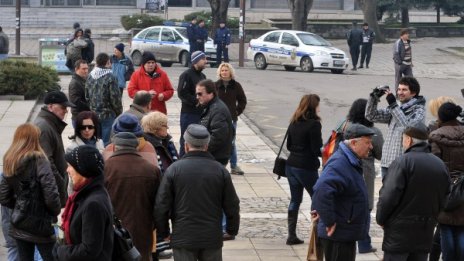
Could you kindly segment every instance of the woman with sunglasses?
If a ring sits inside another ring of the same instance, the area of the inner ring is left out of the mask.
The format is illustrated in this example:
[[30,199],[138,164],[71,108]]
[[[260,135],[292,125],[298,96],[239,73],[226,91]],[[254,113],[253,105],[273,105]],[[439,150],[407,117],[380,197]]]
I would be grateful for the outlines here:
[[97,116],[94,112],[90,111],[82,111],[77,115],[76,119],[76,123],[75,134],[68,138],[71,140],[71,144],[67,147],[66,152],[67,153],[71,151],[75,148],[82,145],[90,145],[96,147],[100,152],[101,154],[104,149],[103,141],[99,137],[99,124]]

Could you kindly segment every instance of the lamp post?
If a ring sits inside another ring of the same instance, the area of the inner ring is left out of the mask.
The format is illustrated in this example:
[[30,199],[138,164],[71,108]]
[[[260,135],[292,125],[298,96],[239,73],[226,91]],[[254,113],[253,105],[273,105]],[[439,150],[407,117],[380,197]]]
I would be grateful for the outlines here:
[[16,55],[20,55],[20,24],[21,6],[21,0],[16,0],[16,20],[15,18],[16,30],[15,40],[16,50]]
[[239,48],[239,67],[243,67],[244,65],[244,54],[245,34],[245,1],[247,0],[240,0],[240,8],[239,27],[239,41],[240,39]]

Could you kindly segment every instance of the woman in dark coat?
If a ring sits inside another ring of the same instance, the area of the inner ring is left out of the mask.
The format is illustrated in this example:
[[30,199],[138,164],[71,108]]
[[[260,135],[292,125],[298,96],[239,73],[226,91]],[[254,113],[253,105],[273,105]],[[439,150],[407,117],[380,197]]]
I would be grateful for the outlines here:
[[296,228],[298,217],[299,208],[303,198],[303,191],[306,190],[312,198],[313,192],[313,188],[318,178],[318,169],[320,165],[319,157],[321,156],[322,139],[320,118],[318,114],[320,98],[315,94],[309,94],[303,96],[298,107],[291,118],[288,129],[287,148],[290,152],[287,162],[286,169],[286,175],[290,186],[291,198],[288,210],[288,236],[286,244],[291,245],[304,243],[296,235]]
[[37,247],[44,261],[53,261],[52,250],[56,240],[52,223],[56,222],[56,217],[60,211],[60,201],[57,186],[48,160],[39,143],[40,132],[39,128],[31,124],[22,124],[16,129],[12,144],[4,156],[3,164],[4,178],[1,182],[0,187],[0,203],[8,208],[12,208],[11,223],[9,231],[9,235],[16,241],[20,261],[30,261],[34,260],[34,248]]
[[113,245],[113,227],[112,208],[108,194],[104,186],[104,178],[103,174],[104,166],[103,159],[100,153],[95,147],[88,145],[84,145],[76,148],[65,155],[68,166],[67,171],[72,182],[74,193],[69,197],[62,215],[62,228],[64,232],[65,240],[65,244],[56,247],[55,251],[56,259],[62,261],[70,260],[103,261],[108,261],[112,260]]
[[[455,179],[464,174],[464,126],[459,123],[457,118],[462,111],[461,107],[452,103],[448,102],[441,105],[438,111],[438,128],[430,133],[429,139],[432,149],[432,153],[441,158],[446,165],[448,169],[451,179]],[[438,220],[441,232],[441,247],[444,261],[459,260],[464,260],[464,203],[453,210],[443,211],[439,214]]]

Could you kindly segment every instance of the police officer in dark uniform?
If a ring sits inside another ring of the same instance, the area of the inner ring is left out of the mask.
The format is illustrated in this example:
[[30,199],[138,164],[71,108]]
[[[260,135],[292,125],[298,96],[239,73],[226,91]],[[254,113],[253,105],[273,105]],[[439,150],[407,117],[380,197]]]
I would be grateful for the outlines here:
[[191,62],[190,58],[190,55],[194,53],[197,49],[197,18],[195,17],[193,17],[191,23],[188,25],[187,30],[187,35],[189,43],[189,53],[190,51],[189,60],[189,66],[187,67],[190,67]]
[[360,51],[360,47],[362,43],[362,32],[361,30],[357,28],[357,22],[353,20],[353,27],[347,34],[347,41],[350,49],[350,53],[352,60],[353,67],[352,70],[356,71],[357,69],[357,65],[359,57]]
[[373,43],[375,37],[375,33],[371,30],[369,28],[368,23],[365,22],[363,25],[362,36],[361,57],[361,59],[359,68],[363,68],[364,61],[366,61],[366,68],[369,68],[369,64],[371,56],[372,49]]
[[200,19],[198,22],[196,41],[197,48],[195,49],[199,51],[205,52],[205,43],[207,42],[208,38],[208,32],[205,26],[205,24],[204,20]]
[[224,57],[224,62],[229,62],[228,49],[228,48],[230,44],[230,33],[229,29],[225,26],[225,22],[221,21],[220,24],[220,28],[217,29],[215,34],[214,43],[217,47],[217,65],[221,64],[222,58],[223,55]]

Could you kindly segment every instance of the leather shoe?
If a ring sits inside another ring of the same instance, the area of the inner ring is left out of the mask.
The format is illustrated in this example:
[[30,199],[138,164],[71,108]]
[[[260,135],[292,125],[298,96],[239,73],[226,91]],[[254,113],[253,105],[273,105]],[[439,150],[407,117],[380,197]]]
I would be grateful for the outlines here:
[[223,241],[234,240],[235,240],[235,236],[233,235],[231,235],[227,233],[223,233]]
[[375,252],[378,250],[376,248],[372,247],[372,248],[366,251],[359,251],[360,254],[371,253]]

